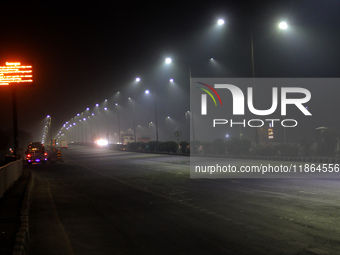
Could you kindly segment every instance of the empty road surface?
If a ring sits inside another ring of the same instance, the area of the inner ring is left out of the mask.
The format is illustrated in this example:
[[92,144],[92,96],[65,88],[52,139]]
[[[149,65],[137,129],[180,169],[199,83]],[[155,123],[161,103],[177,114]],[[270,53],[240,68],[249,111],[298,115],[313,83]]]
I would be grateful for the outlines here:
[[[64,162],[57,162],[45,165],[33,165],[29,167],[34,172],[35,184],[31,198],[29,254],[36,254],[168,254],[340,254],[340,181],[336,179],[190,179],[189,170],[190,157],[170,155],[135,153],[73,145],[68,149],[62,151]],[[240,160],[230,159],[238,164]]]

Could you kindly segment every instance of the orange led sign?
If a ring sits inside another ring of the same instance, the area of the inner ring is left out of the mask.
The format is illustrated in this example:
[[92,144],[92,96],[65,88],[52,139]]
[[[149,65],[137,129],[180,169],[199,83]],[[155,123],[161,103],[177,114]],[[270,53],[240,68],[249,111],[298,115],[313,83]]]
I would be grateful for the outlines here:
[[6,66],[0,66],[0,85],[9,85],[14,83],[19,84],[26,83],[28,84],[33,82],[32,66],[25,66],[20,64],[22,63],[18,62],[6,62]]

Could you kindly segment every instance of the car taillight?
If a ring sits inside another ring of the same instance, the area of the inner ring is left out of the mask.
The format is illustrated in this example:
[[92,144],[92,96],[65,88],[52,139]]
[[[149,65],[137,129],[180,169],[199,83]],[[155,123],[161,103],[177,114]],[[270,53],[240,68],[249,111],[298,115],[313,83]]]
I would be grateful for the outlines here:
[[32,156],[29,154],[27,154],[27,158],[30,158]]
[[47,153],[45,151],[44,156],[47,156]]

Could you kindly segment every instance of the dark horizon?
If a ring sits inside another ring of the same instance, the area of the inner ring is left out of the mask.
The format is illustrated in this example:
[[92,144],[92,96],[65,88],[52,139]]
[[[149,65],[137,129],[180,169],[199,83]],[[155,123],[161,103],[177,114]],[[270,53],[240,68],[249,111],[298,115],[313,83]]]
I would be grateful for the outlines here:
[[[338,12],[340,5],[337,1],[282,1],[254,3],[249,4],[221,2],[217,2],[193,5],[189,2],[168,2],[153,4],[137,3],[125,4],[114,10],[103,6],[76,8],[51,5],[7,4],[7,9],[15,10],[16,16],[12,12],[4,13],[0,19],[4,25],[0,47],[0,64],[13,60],[32,63],[34,71],[34,87],[18,89],[18,110],[19,129],[30,133],[35,140],[39,138],[47,115],[51,115],[53,120],[53,137],[67,120],[86,109],[111,98],[119,91],[126,97],[141,97],[145,89],[149,89],[157,85],[159,100],[159,119],[171,114],[174,119],[183,119],[182,113],[188,110],[189,65],[192,77],[251,77],[250,33],[254,38],[255,77],[338,77],[340,69],[338,64],[339,54],[336,49],[340,42]],[[4,130],[10,129],[12,125],[11,94],[7,88],[1,88],[0,105],[2,118],[0,127]],[[166,81],[172,75],[181,90],[170,98],[164,97],[169,91],[158,84]],[[170,71],[164,77],[161,70],[164,60],[168,56],[174,60]],[[289,31],[281,32],[277,30],[277,22],[284,18],[290,25]],[[174,97],[179,99],[173,112],[167,113],[167,102],[172,102]],[[216,27],[216,20],[221,17],[227,21],[223,27]],[[138,90],[134,85],[134,79],[138,76],[143,79]],[[152,122],[153,114],[146,112],[145,118]],[[209,61],[212,56],[216,62],[213,67]]]

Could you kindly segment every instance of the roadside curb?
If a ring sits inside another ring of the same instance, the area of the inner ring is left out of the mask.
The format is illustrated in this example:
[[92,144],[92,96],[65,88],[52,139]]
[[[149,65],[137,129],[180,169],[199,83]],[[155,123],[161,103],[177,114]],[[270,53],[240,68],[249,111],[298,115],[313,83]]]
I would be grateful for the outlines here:
[[29,183],[28,184],[26,189],[21,207],[20,216],[20,227],[16,235],[15,244],[13,250],[13,255],[23,255],[27,254],[29,237],[29,217],[30,205],[30,201],[32,190],[34,186],[34,176],[33,172],[30,171]]

